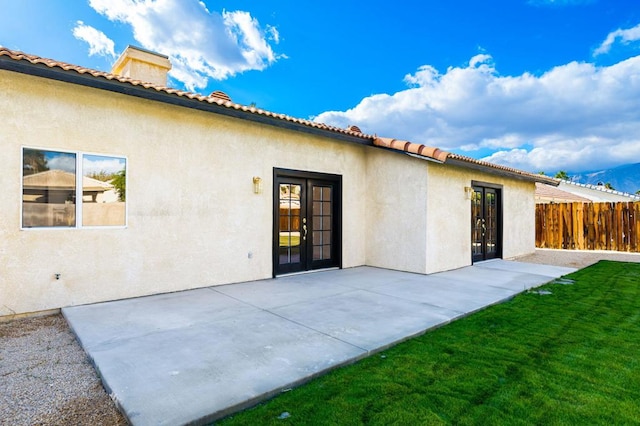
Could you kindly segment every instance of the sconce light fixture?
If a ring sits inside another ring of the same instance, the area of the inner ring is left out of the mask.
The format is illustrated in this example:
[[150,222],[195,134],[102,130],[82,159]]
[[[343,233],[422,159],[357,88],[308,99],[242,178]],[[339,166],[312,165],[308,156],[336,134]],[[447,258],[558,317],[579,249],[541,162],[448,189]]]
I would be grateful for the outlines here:
[[254,176],[253,179],[253,190],[255,194],[261,194],[263,186],[262,185],[262,180],[260,177]]
[[472,199],[472,195],[474,191],[472,187],[467,186],[466,185],[464,189],[465,191],[465,199],[470,200]]

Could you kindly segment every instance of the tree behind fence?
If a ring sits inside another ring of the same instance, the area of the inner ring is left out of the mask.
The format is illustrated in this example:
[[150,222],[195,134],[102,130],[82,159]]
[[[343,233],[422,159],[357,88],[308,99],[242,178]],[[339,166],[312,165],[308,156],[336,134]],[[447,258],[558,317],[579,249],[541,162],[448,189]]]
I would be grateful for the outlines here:
[[640,202],[607,202],[603,203],[570,203],[536,204],[536,246],[540,248],[594,250],[606,250],[640,252]]

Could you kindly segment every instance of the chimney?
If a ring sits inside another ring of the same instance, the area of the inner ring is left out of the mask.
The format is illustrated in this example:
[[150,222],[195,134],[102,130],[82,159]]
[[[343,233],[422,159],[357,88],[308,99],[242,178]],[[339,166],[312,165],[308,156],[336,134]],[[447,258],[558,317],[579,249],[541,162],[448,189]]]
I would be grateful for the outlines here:
[[167,86],[167,73],[171,68],[171,64],[167,56],[134,46],[129,45],[114,64],[111,71],[114,74],[149,83],[161,86]]

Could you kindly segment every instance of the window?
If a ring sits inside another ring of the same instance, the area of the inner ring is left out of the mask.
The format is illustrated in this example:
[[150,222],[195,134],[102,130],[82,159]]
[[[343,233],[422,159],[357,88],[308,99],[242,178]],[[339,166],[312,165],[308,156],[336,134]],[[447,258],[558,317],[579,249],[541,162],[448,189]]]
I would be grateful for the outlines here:
[[27,148],[23,148],[23,179],[22,228],[57,227],[75,228],[80,227],[126,226],[126,159],[122,157]]

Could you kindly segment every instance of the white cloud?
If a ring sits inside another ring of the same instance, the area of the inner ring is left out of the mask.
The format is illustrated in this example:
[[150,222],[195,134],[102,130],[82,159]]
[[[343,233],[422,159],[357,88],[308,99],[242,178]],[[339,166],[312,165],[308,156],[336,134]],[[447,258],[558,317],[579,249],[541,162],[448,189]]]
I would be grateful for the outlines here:
[[222,16],[227,32],[241,50],[243,56],[248,64],[259,69],[263,69],[266,63],[275,61],[275,55],[265,39],[265,35],[260,28],[258,21],[247,12],[241,11],[229,12],[223,11]]
[[573,62],[554,68],[539,76],[526,73],[515,76],[500,76],[489,54],[474,56],[466,67],[451,67],[444,74],[427,65],[419,68],[416,73],[404,77],[409,88],[393,94],[377,94],[366,98],[347,111],[328,111],[317,116],[315,120],[345,128],[352,124],[358,125],[364,132],[405,139],[449,150],[463,151],[472,156],[493,154],[487,160],[532,171],[562,169],[577,171],[636,161],[640,155],[640,55],[607,67],[598,67],[593,64]]
[[86,25],[81,21],[77,21],[76,25],[73,29],[72,33],[76,39],[84,41],[89,44],[89,55],[91,56],[95,55],[115,57],[114,46],[114,42],[110,39],[102,32],[90,26]]
[[266,34],[267,32],[268,39],[273,41],[275,44],[279,44],[280,40],[280,36],[279,32],[276,27],[269,25],[267,25]]
[[83,159],[82,169],[85,175],[89,175],[96,173],[104,172],[108,174],[116,173],[124,169],[125,169],[125,159],[113,157],[93,156],[85,155]]
[[75,173],[76,167],[76,158],[74,154],[55,152],[49,152],[46,154],[47,164],[50,170],[61,170],[73,173]]
[[634,41],[640,40],[640,23],[634,27],[629,29],[619,29],[608,34],[606,38],[598,48],[594,51],[593,55],[595,56],[608,53],[613,45],[618,39],[624,44],[628,44]]
[[134,38],[143,47],[169,56],[173,66],[169,76],[184,83],[188,90],[193,90],[206,87],[209,78],[221,80],[239,73],[250,70],[262,70],[280,58],[285,56],[274,53],[268,39],[278,42],[279,34],[275,28],[268,26],[263,30],[258,21],[247,12],[239,11],[217,13],[209,11],[203,3],[196,0],[90,0],[89,3],[92,8],[112,21],[122,22],[131,26]]

